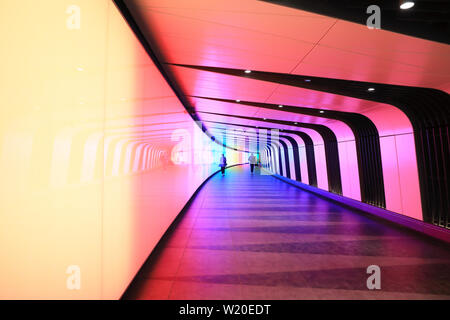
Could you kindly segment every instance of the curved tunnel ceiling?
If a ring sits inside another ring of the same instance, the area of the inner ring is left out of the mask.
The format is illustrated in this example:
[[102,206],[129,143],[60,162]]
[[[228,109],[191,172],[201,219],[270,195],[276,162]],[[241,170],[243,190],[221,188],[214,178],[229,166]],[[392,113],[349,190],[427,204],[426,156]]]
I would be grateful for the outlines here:
[[[250,0],[211,1],[201,0],[188,1],[172,0],[117,0],[116,3],[128,21],[132,20],[141,35],[140,42],[146,42],[186,108],[196,120],[203,120],[204,131],[211,135],[218,126],[263,126],[269,122],[272,128],[306,133],[301,128],[312,129],[320,133],[325,144],[325,152],[330,190],[340,193],[339,178],[333,174],[339,166],[337,143],[345,133],[345,126],[339,127],[339,121],[350,127],[355,140],[362,202],[386,208],[382,164],[384,155],[380,148],[380,138],[396,134],[413,133],[424,220],[448,227],[448,199],[450,175],[446,167],[449,162],[450,78],[450,47],[442,41],[446,31],[433,36],[430,30],[413,30],[408,34],[441,42],[435,42],[385,30],[372,30],[363,25],[335,18],[352,19],[338,13],[332,17],[262,1]],[[386,27],[394,20],[387,14]],[[390,30],[407,33],[394,26]],[[222,103],[220,111],[216,108],[217,103]]]

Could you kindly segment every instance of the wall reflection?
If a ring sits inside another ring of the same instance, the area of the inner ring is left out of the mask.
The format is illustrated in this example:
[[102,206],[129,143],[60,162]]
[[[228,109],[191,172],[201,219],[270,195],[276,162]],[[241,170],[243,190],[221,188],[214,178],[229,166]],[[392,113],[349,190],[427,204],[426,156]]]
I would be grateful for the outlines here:
[[[0,36],[6,45],[0,52],[0,94],[2,101],[0,112],[0,226],[0,299],[76,299],[119,298],[159,239],[196,189],[208,176],[218,169],[217,162],[224,149],[205,135],[191,119],[138,42],[112,2],[107,0],[47,0],[41,1],[1,1],[0,6]],[[240,162],[243,158],[239,153],[226,150],[229,164]]]

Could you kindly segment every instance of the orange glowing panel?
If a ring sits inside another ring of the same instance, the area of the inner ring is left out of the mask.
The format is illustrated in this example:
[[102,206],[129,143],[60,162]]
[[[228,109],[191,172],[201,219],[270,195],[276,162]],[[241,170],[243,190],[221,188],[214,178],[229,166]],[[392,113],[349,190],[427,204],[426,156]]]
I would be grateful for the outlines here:
[[[108,0],[44,1],[2,1],[0,5],[0,22],[6,27],[1,29],[0,36],[7,45],[0,51],[0,93],[4,107],[0,109],[0,196],[0,299],[116,299],[120,297],[142,264],[168,227],[201,183],[218,168],[218,159],[224,148],[211,141],[191,119],[112,2]],[[228,164],[243,160],[238,153],[227,150]]]

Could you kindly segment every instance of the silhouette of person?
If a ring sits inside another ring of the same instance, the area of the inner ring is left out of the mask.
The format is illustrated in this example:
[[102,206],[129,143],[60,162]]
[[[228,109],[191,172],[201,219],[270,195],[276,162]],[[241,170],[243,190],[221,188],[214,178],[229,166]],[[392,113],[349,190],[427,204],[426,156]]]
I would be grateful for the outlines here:
[[227,160],[224,154],[223,153],[220,159],[219,164],[219,165],[221,169],[222,176],[226,175],[225,174],[225,169],[227,165]]
[[248,160],[250,165],[251,172],[253,175],[255,165],[257,164],[257,160],[253,153],[249,156]]

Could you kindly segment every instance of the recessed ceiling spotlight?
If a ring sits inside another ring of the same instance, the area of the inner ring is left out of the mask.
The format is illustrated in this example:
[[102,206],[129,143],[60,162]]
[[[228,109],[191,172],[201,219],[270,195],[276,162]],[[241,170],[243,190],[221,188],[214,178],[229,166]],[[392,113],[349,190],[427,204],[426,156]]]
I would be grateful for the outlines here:
[[77,67],[77,71],[82,71],[85,70],[81,67]]
[[305,82],[311,82],[311,80],[309,79],[304,79]]
[[263,120],[268,120],[265,118],[263,118]]
[[319,113],[324,113],[326,111],[320,110]]
[[375,91],[375,88],[371,87],[372,88],[368,88],[368,91],[373,92],[371,91]]
[[239,103],[241,101],[239,99],[235,100],[235,101]]
[[299,123],[296,122],[293,124],[297,125]]
[[248,74],[249,73],[251,73],[251,70],[247,69],[248,70],[243,71]]
[[400,8],[404,10],[412,8],[415,4],[413,1],[402,1],[404,0],[400,1]]
[[278,105],[279,108],[283,108],[283,105]]

